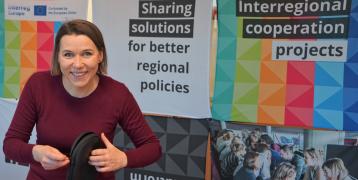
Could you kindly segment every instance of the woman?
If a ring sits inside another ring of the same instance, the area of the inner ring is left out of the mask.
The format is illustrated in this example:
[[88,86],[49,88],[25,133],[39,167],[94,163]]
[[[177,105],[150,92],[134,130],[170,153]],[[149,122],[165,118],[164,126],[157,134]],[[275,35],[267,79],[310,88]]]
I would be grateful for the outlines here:
[[304,158],[306,166],[306,171],[304,176],[304,180],[324,180],[325,178],[323,175],[323,171],[321,167],[322,165],[322,158],[319,152],[314,149],[315,148],[309,148],[311,149],[306,149],[304,152]]
[[256,180],[257,176],[257,174],[256,172],[260,167],[259,153],[250,151],[251,152],[247,152],[244,158],[243,167],[241,167],[234,177],[235,180]]
[[322,167],[324,174],[327,179],[328,180],[352,180],[352,179],[349,175],[348,171],[345,166],[343,162],[340,158],[333,158],[329,159],[323,163]]
[[295,180],[296,175],[295,166],[287,162],[282,162],[275,171],[272,177],[273,180]]
[[[105,46],[100,30],[93,24],[83,20],[73,20],[63,24],[56,35],[51,72],[38,72],[31,76],[23,90],[11,124],[5,136],[3,149],[7,157],[16,161],[24,163],[30,163],[30,169],[26,179],[33,180],[42,179],[61,180],[65,179],[70,159],[66,156],[70,151],[71,146],[78,135],[85,131],[91,131],[99,134],[106,148],[93,150],[89,158],[89,164],[93,165],[100,174],[98,179],[115,180],[114,172],[125,167],[139,167],[147,165],[159,159],[161,155],[161,149],[159,141],[146,123],[142,114],[134,98],[125,85],[105,75],[107,71],[107,59]],[[136,149],[125,151],[120,150],[112,144],[116,127],[118,123],[135,144]],[[31,133],[36,124],[37,140],[36,144],[28,144]]]

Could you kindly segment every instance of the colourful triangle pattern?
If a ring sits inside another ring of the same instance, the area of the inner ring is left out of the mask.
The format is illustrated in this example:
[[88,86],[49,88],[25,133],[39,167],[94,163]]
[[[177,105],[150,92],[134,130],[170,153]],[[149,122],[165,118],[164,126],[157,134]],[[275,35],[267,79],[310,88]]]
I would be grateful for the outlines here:
[[339,130],[343,130],[343,112],[341,111],[336,111],[321,109],[315,109],[314,114],[314,120],[313,127],[320,128],[334,129]]
[[285,111],[285,106],[270,106],[260,105],[258,109],[258,123],[262,124],[277,125],[284,125]]
[[36,33],[37,31],[37,23],[34,21],[22,21],[20,22],[21,26],[21,32]]
[[314,87],[310,85],[292,85],[288,84],[286,88],[287,89],[286,94],[286,105],[289,106],[300,107],[307,108],[311,108],[313,107],[313,103]]
[[234,104],[249,104],[256,105],[258,102],[258,98],[259,84],[251,83],[236,83],[234,87]]
[[261,57],[261,49],[262,43],[261,45],[261,40],[256,40],[248,39],[250,40],[239,38],[237,40],[237,59],[240,60],[249,60],[260,61]]
[[221,61],[223,62],[217,63],[216,70],[216,81],[231,82],[233,82],[235,77],[235,66],[236,62],[234,61]]
[[259,101],[258,101],[260,105],[280,106],[285,106],[286,90],[286,85],[284,84],[262,84],[264,83],[260,84],[259,97]]
[[231,116],[233,121],[245,122],[252,123],[256,123],[257,121],[257,113],[258,109],[257,105],[238,104],[237,105],[236,103],[233,107]]
[[358,88],[358,82],[357,84],[358,76],[358,63],[346,63],[344,67],[344,87],[351,88]]
[[52,54],[51,51],[42,51],[38,50],[37,53],[37,68],[40,70],[49,70],[50,68],[51,58]]
[[20,64],[20,51],[16,49],[17,50],[9,49],[5,49],[4,59],[4,63],[5,67],[18,67]]
[[38,50],[43,51],[52,51],[54,44],[54,38],[53,33],[38,33],[37,38]]
[[215,85],[215,90],[213,99],[213,103],[216,104],[230,104],[232,103],[234,88],[234,83],[230,82],[217,82]]
[[315,68],[315,86],[343,86],[344,65],[343,63],[325,62],[317,62]]
[[37,37],[36,33],[26,32],[21,32],[20,36],[21,38],[21,43],[20,41],[21,46],[20,44],[21,49],[26,50],[36,50],[37,48]]
[[344,125],[343,129],[347,131],[357,131],[358,127],[358,113],[356,112],[345,112],[344,115]]
[[235,82],[252,83],[257,83],[259,82],[260,72],[260,62],[258,61],[238,61],[236,67],[236,75]]
[[306,108],[294,107],[286,106],[285,113],[285,125],[299,127],[305,127],[309,128],[312,127],[313,119],[313,109],[311,108]]
[[21,67],[23,68],[27,68],[36,69],[37,67],[37,56],[36,58],[37,53],[36,50],[21,50]]
[[20,33],[18,32],[14,32],[6,31],[5,34],[5,48],[10,49],[19,49],[20,47]]
[[52,22],[38,21],[37,24],[37,32],[40,33],[54,33],[54,23]]
[[314,69],[315,65],[314,62],[288,62],[287,71],[287,83],[290,84],[313,85],[314,83]]
[[343,88],[339,87],[321,86],[315,86],[314,92],[315,90],[314,99],[314,107],[320,109],[335,110],[339,110],[339,111],[343,110]]
[[270,61],[266,62],[264,60],[261,64],[260,81],[262,83],[269,83],[286,84],[287,66],[287,62],[283,62],[277,61],[276,62]]

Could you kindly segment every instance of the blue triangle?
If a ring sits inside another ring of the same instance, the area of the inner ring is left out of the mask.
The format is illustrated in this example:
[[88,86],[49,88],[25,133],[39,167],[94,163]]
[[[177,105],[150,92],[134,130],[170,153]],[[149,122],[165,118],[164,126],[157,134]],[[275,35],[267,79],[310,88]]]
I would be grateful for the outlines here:
[[358,78],[358,63],[347,63],[345,64],[344,77],[344,85],[345,87],[354,88],[358,88],[358,82],[357,84]]
[[344,88],[344,94],[343,101],[344,105],[343,106],[345,111],[358,102],[358,89],[356,88]]
[[358,48],[355,47],[358,47],[358,38],[348,38],[348,46],[347,59],[347,63],[357,63],[358,61]]
[[222,104],[230,104],[232,103],[234,87],[234,83],[232,82],[216,82],[215,85],[213,101],[213,103]]
[[230,59],[235,60],[236,58],[236,38],[229,38],[221,37],[218,42],[217,49],[217,59]]
[[330,86],[342,86],[343,84],[343,75],[344,67],[343,63],[329,63],[325,62],[323,63],[321,62],[317,62],[315,68],[315,85]]
[[352,131],[358,131],[358,113],[354,113],[346,112],[344,114],[344,126],[343,130]]
[[323,109],[338,110],[342,110],[343,108],[343,88],[336,88],[336,92],[330,96],[325,98],[327,98],[327,99],[320,103],[317,107],[318,108]]
[[350,16],[349,22],[350,20],[349,28],[349,32],[348,37],[351,38],[358,38],[358,32],[356,30],[358,27],[358,13],[351,13]]
[[358,112],[358,101],[352,105],[348,108],[345,109],[346,112]]
[[217,64],[216,69],[216,76],[215,81],[221,81],[234,82],[235,74],[235,68],[236,62],[234,61],[228,61],[222,60],[221,62]]
[[324,128],[340,130],[342,129],[343,121],[343,113],[338,111],[331,112],[322,110],[315,110],[314,112],[314,116],[313,127],[316,128]]

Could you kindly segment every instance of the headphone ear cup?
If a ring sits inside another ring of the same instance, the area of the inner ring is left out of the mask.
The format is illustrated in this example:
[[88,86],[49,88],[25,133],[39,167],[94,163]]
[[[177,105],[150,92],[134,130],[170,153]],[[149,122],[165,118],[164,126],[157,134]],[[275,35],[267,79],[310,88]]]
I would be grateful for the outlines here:
[[71,148],[70,158],[71,158],[69,170],[67,176],[67,180],[95,180],[98,174],[94,166],[90,165],[88,162],[89,157],[92,150],[100,148],[103,148],[104,146],[100,139],[98,135],[92,132],[84,132],[77,137],[73,144]]

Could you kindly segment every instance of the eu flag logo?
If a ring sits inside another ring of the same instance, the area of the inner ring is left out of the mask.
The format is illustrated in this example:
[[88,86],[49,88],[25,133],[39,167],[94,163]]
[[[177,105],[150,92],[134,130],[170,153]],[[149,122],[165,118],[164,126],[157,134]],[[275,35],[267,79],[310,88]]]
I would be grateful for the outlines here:
[[45,5],[35,5],[34,8],[34,16],[46,16],[47,6]]

